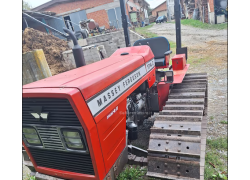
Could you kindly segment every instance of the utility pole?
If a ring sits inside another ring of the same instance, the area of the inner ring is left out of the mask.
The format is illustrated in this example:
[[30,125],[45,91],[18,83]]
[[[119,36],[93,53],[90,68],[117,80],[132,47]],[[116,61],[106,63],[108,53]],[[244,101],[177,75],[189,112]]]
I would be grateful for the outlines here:
[[122,19],[122,24],[124,32],[126,47],[130,47],[131,46],[130,42],[130,38],[129,34],[128,25],[126,11],[125,1],[124,0],[120,0],[120,4]]
[[168,21],[171,21],[170,12],[169,4],[169,0],[166,0],[167,12],[167,17]]

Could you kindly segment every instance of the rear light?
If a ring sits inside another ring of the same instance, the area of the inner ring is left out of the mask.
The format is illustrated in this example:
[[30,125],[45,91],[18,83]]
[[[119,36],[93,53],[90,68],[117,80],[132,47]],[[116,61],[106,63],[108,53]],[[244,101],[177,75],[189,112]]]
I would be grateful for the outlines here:
[[41,141],[38,135],[36,130],[34,128],[30,127],[23,127],[23,136],[25,140],[28,144],[37,146],[42,145]]
[[165,57],[166,67],[167,69],[169,67],[169,63],[170,55],[166,55]]

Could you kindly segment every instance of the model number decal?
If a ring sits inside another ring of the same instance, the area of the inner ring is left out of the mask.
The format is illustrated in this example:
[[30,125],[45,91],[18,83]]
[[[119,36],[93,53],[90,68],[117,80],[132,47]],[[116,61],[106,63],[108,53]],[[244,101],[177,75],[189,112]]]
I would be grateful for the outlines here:
[[118,111],[118,105],[107,117],[108,120],[114,113]]
[[144,65],[139,68],[128,75],[127,75],[116,83],[110,87],[107,88],[99,94],[98,94],[89,100],[88,103],[87,103],[93,116],[95,116],[99,113],[116,99],[120,96],[132,86],[137,82],[144,76],[146,75],[146,70],[145,65]]
[[146,67],[147,71],[148,72],[154,68],[155,66],[155,60],[153,59],[151,60],[146,63]]

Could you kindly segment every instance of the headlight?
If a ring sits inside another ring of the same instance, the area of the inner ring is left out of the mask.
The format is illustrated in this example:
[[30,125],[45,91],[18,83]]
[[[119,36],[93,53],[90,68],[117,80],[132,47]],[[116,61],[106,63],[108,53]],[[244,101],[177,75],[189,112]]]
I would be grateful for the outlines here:
[[64,138],[66,144],[69,149],[77,149],[86,150],[86,148],[83,142],[83,139],[82,139],[80,131],[76,130],[63,130],[62,128],[62,131]]
[[40,138],[39,138],[37,133],[35,129],[31,127],[23,127],[23,135],[27,142],[32,145],[41,145],[41,143]]

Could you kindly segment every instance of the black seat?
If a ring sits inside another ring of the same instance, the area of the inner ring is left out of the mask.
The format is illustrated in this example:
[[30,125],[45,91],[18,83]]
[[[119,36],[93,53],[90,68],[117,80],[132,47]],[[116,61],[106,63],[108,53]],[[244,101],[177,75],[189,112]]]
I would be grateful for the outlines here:
[[164,37],[154,37],[156,38],[151,38],[143,39],[136,41],[133,46],[147,45],[150,46],[151,49],[155,57],[155,66],[157,67],[164,66],[166,65],[165,56],[166,56],[172,53],[172,51],[170,51],[170,45],[168,40]]

